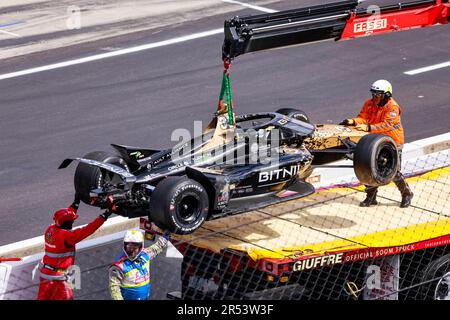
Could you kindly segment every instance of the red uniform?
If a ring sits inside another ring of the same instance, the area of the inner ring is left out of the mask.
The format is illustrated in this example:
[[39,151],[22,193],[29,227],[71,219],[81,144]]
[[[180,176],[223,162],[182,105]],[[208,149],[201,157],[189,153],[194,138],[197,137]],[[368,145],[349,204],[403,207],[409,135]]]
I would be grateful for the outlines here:
[[84,227],[73,230],[68,230],[62,229],[53,224],[48,227],[45,232],[45,255],[41,261],[40,278],[40,284],[38,296],[38,300],[73,300],[72,290],[67,281],[67,269],[74,264],[75,252],[75,245],[92,234],[104,223],[105,219],[100,216]]

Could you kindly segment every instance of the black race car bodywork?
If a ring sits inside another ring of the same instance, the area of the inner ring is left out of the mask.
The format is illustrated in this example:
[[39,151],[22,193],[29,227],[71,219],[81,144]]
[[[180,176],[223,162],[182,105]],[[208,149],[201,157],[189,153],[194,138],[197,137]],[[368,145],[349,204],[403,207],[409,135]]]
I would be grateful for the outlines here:
[[129,217],[147,216],[161,228],[181,234],[193,233],[205,220],[253,209],[286,200],[307,195],[315,191],[306,180],[315,165],[327,165],[331,162],[345,158],[353,160],[354,172],[362,184],[376,186],[390,183],[397,172],[399,161],[395,142],[388,136],[360,132],[351,127],[335,125],[311,125],[307,116],[300,110],[285,108],[270,113],[248,114],[234,117],[227,66],[238,56],[251,52],[330,39],[340,40],[424,26],[447,23],[449,19],[448,1],[419,0],[406,4],[391,5],[380,8],[378,23],[374,25],[371,14],[357,10],[358,0],[348,0],[334,3],[254,16],[238,17],[225,21],[222,55],[226,67],[220,97],[227,91],[227,105],[221,105],[213,120],[200,137],[185,141],[170,150],[155,150],[115,145],[116,154],[101,152],[92,152],[81,158],[65,160],[59,168],[65,168],[74,160],[80,162],[75,173],[75,188],[77,196],[84,202],[95,206],[106,207],[111,196],[118,207],[118,214]]
[[107,197],[112,196],[118,208],[118,214],[128,217],[147,216],[162,229],[181,234],[193,233],[205,220],[233,214],[308,195],[314,192],[314,187],[304,180],[312,173],[314,163],[322,165],[343,158],[358,158],[359,169],[355,165],[355,171],[362,182],[375,185],[391,182],[398,166],[396,146],[389,137],[378,135],[367,135],[347,127],[332,125],[311,125],[303,111],[292,109],[281,109],[277,112],[252,114],[247,114],[235,117],[235,122],[230,125],[226,105],[216,115],[202,135],[168,150],[155,150],[115,145],[116,154],[101,152],[92,152],[81,158],[65,160],[59,168],[65,168],[74,160],[80,162],[75,173],[75,191],[83,202],[100,207],[106,207],[108,203]]

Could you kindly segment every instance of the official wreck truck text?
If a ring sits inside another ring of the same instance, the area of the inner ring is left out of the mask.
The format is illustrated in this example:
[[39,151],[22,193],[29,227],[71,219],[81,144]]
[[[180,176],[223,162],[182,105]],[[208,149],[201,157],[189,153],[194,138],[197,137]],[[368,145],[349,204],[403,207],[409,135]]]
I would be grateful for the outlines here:
[[201,316],[207,318],[211,316],[216,317],[224,316],[243,315],[253,315],[258,316],[265,315],[269,315],[273,314],[274,310],[274,305],[270,304],[224,304],[212,306],[196,306],[186,304],[177,307],[177,315],[197,316]]

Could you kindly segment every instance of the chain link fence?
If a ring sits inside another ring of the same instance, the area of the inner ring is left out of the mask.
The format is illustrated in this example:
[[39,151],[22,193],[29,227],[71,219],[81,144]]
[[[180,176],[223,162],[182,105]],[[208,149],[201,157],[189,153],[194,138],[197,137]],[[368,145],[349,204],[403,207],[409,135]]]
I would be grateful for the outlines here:
[[[73,290],[73,295],[75,300],[106,300],[110,299],[108,271],[110,265],[122,251],[123,241],[119,240],[77,252],[76,257],[76,266],[69,281]],[[3,284],[3,292],[0,290],[0,298],[10,300],[36,300],[39,286],[39,276],[38,265],[42,255],[38,255],[33,257],[28,264],[26,260],[20,267],[15,268],[13,272],[6,272],[6,264],[0,265],[0,273],[3,270],[2,274],[8,278],[7,284]],[[174,250],[170,248],[163,251],[155,260],[151,262],[151,299],[160,300],[167,299],[166,294],[166,290],[180,290],[180,286],[181,258],[167,257],[167,251]],[[151,245],[152,241],[146,241],[144,245]],[[0,277],[0,289],[2,280]]]

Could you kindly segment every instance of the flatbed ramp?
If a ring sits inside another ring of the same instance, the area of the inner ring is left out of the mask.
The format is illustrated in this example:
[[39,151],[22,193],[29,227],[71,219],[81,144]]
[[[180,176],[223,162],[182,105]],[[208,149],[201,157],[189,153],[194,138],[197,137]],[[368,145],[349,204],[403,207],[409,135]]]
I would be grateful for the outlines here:
[[204,249],[213,253],[219,253],[225,249],[238,251],[248,256],[255,262],[261,259],[271,261],[292,261],[308,259],[315,256],[339,253],[345,253],[338,262],[347,262],[396,254],[450,243],[450,167],[445,167],[406,179],[415,195],[411,206],[407,208],[399,208],[400,194],[393,183],[379,188],[378,199],[380,205],[367,208],[360,208],[358,203],[364,199],[363,187],[344,186],[320,190],[310,196],[257,210],[206,222],[201,228],[191,235],[174,237],[172,241],[174,245],[188,245]]

